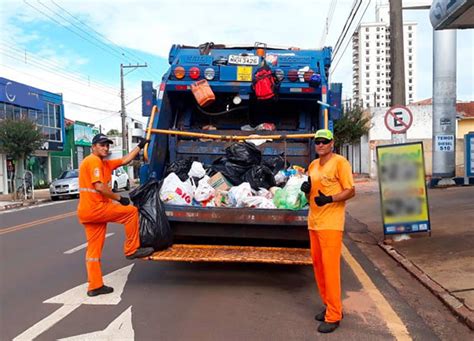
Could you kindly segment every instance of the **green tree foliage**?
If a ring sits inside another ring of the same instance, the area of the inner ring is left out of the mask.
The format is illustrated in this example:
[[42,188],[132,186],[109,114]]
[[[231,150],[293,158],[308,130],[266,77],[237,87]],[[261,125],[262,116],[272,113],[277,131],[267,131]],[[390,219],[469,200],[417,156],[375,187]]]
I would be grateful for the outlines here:
[[10,155],[15,161],[24,159],[42,146],[44,139],[43,135],[38,129],[35,123],[27,119],[16,120],[7,119],[0,121],[0,150],[4,153]]
[[109,136],[121,136],[121,133],[116,129],[112,129],[108,131],[106,135]]
[[352,109],[344,112],[341,119],[335,121],[334,125],[335,145],[336,149],[340,151],[340,147],[346,144],[350,144],[359,142],[361,137],[366,134],[367,134],[370,128],[370,116],[366,115],[360,107],[357,106]]

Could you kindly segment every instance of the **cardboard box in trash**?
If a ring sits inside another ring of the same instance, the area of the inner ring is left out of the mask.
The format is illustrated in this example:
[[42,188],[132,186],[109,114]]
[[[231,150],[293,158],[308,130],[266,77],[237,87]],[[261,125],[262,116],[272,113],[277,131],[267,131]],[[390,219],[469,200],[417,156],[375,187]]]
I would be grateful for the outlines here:
[[221,174],[223,173],[218,172],[209,179],[208,182],[214,189],[222,191],[226,191],[230,189],[233,185]]

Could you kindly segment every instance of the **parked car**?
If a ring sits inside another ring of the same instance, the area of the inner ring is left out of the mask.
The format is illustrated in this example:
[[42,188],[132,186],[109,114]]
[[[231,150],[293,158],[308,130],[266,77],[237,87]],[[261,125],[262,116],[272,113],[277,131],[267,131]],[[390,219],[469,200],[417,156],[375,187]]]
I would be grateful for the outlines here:
[[126,172],[123,167],[119,167],[113,171],[112,176],[111,182],[112,188],[113,191],[116,192],[120,189],[130,190],[130,182],[128,174]]
[[53,201],[63,197],[79,197],[78,170],[67,170],[62,173],[58,178],[52,182],[49,189],[50,193],[50,196]]

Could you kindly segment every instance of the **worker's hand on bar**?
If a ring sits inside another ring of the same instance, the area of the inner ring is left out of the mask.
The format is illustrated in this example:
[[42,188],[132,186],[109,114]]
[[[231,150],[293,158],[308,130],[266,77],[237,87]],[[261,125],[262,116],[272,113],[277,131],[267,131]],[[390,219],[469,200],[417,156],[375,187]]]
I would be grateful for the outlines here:
[[139,137],[139,142],[137,146],[141,149],[143,149],[147,143],[150,143],[150,140],[148,139],[142,138],[144,137]]
[[121,196],[119,200],[117,201],[121,204],[125,206],[129,205],[130,203],[130,199],[126,197]]

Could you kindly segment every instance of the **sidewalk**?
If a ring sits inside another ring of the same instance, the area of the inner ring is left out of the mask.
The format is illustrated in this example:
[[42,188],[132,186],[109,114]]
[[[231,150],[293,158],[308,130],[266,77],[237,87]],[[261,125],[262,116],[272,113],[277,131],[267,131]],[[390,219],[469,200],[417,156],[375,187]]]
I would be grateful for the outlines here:
[[28,206],[42,202],[50,201],[49,189],[39,189],[34,191],[34,199],[30,200],[23,201],[17,200],[13,200],[11,194],[0,194],[0,211],[2,211],[10,209],[24,206]]
[[[410,235],[412,239],[399,242],[395,242],[389,245],[383,244],[383,233],[378,186],[376,181],[368,179],[356,179],[356,197],[348,202],[347,206],[349,215],[367,226],[369,234],[378,241],[382,248],[425,285],[474,330],[474,186],[428,189],[428,195],[432,233],[431,237],[424,233]],[[361,231],[351,231],[349,226],[347,231],[349,236]]]

